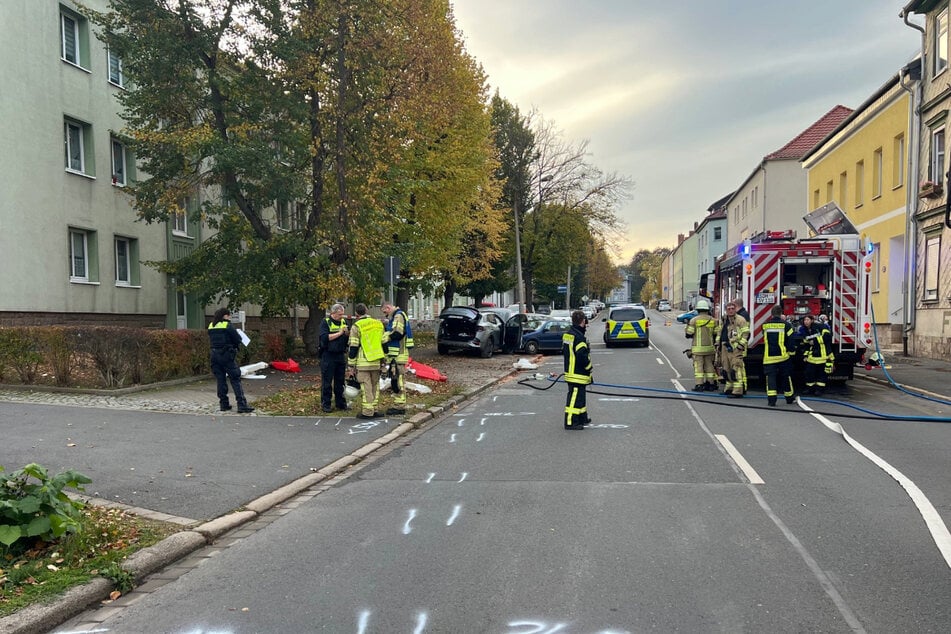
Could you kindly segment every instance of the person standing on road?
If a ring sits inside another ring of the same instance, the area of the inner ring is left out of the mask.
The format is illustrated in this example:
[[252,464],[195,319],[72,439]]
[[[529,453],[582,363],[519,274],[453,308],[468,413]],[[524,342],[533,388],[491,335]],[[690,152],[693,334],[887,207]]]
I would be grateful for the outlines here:
[[394,415],[405,414],[406,408],[406,393],[404,381],[408,359],[408,348],[412,346],[411,332],[404,312],[390,302],[385,302],[382,308],[383,312],[388,318],[385,327],[384,339],[390,372],[396,374],[391,376],[394,395],[394,406],[385,411],[387,415]]
[[321,378],[321,408],[324,413],[333,412],[332,403],[336,403],[336,409],[345,411],[349,409],[344,394],[345,382],[347,367],[348,328],[344,318],[345,309],[343,305],[335,302],[330,309],[330,315],[320,323],[318,336],[319,342]]
[[232,407],[229,401],[228,382],[229,378],[236,400],[238,413],[251,413],[255,409],[249,406],[244,393],[241,381],[241,372],[235,361],[238,349],[241,344],[241,338],[237,331],[230,322],[231,312],[226,308],[219,308],[215,313],[208,329],[210,344],[210,361],[212,371],[217,381],[217,395],[219,399],[221,411],[230,411]]
[[716,328],[716,322],[710,314],[710,303],[705,297],[697,299],[696,308],[699,313],[689,321],[685,329],[685,338],[693,340],[690,350],[694,365],[695,379],[694,391],[717,391],[717,376],[714,368]]
[[385,358],[383,347],[384,328],[382,322],[367,315],[367,306],[359,302],[355,307],[356,319],[350,330],[348,359],[351,372],[355,372],[357,380],[361,387],[362,406],[357,418],[372,419],[384,415],[376,410],[379,397],[379,383],[381,372],[381,365]]
[[744,359],[746,352],[750,332],[747,320],[738,314],[736,300],[727,303],[725,308],[726,312],[716,339],[715,347],[718,351],[725,376],[724,392],[728,398],[742,398],[746,390],[746,376]]
[[803,319],[798,334],[804,349],[804,361],[805,395],[820,395],[825,391],[827,374],[832,374],[834,367],[834,354],[832,350],[832,330],[816,321],[812,315],[805,315]]
[[568,386],[568,392],[565,410],[564,429],[569,430],[578,430],[582,429],[591,422],[586,409],[586,386],[592,382],[592,363],[590,357],[590,350],[586,341],[585,334],[588,323],[586,316],[582,311],[575,311],[571,314],[572,326],[563,336],[564,377]]
[[791,404],[795,401],[795,397],[791,374],[792,364],[790,353],[794,347],[793,329],[790,323],[784,319],[782,307],[777,304],[771,310],[771,318],[762,325],[764,342],[763,369],[766,380],[766,389],[769,406],[775,406],[777,401],[778,389],[782,389],[787,403]]

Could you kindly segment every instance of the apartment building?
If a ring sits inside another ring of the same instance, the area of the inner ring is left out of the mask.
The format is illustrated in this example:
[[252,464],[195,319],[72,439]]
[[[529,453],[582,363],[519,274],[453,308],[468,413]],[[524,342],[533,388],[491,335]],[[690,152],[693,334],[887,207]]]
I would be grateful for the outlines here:
[[807,174],[806,194],[808,202],[804,214],[833,201],[840,207],[872,250],[873,264],[871,279],[873,313],[879,345],[901,344],[905,301],[904,288],[914,288],[906,285],[906,226],[908,214],[907,184],[908,176],[908,138],[911,92],[900,84],[900,75],[896,73],[828,135],[803,157],[802,164]]
[[[107,323],[156,327],[197,325],[201,318],[201,306],[188,307],[187,297],[176,293],[165,276],[144,263],[166,258],[172,231],[197,239],[183,221],[173,227],[139,223],[123,188],[136,178],[136,162],[123,137],[116,96],[124,87],[122,61],[105,48],[75,4],[64,0],[12,0],[4,2],[0,33],[0,54],[4,61],[4,86],[0,112],[4,125],[0,131],[0,192],[0,268],[5,279],[0,287],[0,324]],[[88,0],[91,8],[105,10],[106,0]]]

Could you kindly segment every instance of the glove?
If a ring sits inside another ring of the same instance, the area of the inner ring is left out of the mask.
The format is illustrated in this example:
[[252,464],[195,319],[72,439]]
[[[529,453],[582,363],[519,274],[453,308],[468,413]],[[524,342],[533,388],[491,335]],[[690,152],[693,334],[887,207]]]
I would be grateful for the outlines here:
[[825,363],[824,370],[826,375],[830,375],[833,374],[834,368],[834,364],[832,361],[828,361]]

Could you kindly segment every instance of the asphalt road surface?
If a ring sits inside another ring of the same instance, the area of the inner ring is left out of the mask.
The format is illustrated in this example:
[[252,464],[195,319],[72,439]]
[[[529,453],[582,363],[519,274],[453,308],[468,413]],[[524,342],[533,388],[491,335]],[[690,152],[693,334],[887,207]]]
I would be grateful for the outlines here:
[[[640,386],[654,391],[596,388],[607,393],[588,397],[593,426],[582,431],[563,431],[564,383],[543,392],[508,382],[359,467],[351,476],[103,622],[101,632],[244,633],[250,632],[585,634],[641,632],[951,632],[951,583],[945,525],[951,524],[951,425],[938,423],[844,418],[855,411],[834,403],[806,402],[827,415],[814,417],[797,404],[767,408],[761,390],[738,402],[713,396],[689,401],[676,391],[693,385],[681,324],[668,327],[652,312],[651,348],[605,348],[601,343],[602,323],[590,328],[597,383]],[[940,414],[935,407],[858,382],[833,397],[840,402],[895,415]],[[541,370],[560,372],[560,356],[549,356]]]

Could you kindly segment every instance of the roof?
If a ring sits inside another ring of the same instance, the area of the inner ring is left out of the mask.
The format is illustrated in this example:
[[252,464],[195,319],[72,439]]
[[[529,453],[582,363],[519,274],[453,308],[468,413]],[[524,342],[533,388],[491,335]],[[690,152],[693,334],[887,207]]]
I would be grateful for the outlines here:
[[800,160],[854,111],[846,106],[837,105],[809,127],[782,147],[774,152],[765,156],[763,160],[780,159],[791,159]]
[[929,12],[939,4],[939,0],[913,0],[907,4],[900,15],[903,15],[909,13],[917,13],[921,14]]

